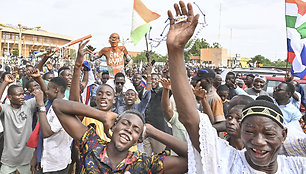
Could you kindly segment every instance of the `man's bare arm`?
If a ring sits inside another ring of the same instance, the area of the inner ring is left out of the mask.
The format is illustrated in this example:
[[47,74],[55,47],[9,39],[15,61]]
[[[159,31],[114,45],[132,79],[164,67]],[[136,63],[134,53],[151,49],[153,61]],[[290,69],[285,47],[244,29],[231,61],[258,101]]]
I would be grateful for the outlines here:
[[180,0],[181,11],[177,3],[175,5],[175,9],[178,15],[182,11],[183,15],[187,15],[188,17],[187,21],[175,24],[174,24],[174,18],[170,10],[168,14],[171,23],[168,35],[167,42],[169,65],[171,77],[171,82],[172,90],[176,104],[179,115],[179,119],[185,127],[190,137],[192,143],[195,148],[200,152],[199,141],[199,126],[200,120],[198,112],[196,106],[197,103],[194,95],[191,89],[187,76],[184,59],[184,48],[186,44],[193,34],[198,22],[199,15],[194,16],[191,4],[190,3],[187,5],[188,9],[188,13],[184,3]]
[[63,127],[68,134],[75,139],[80,139],[83,135],[87,129],[81,122],[76,115],[81,115],[98,120],[102,122],[104,127],[104,131],[109,137],[111,136],[107,133],[110,131],[108,131],[113,125],[117,117],[117,114],[110,112],[101,111],[81,103],[67,100],[59,99],[55,99],[53,102],[53,108]]

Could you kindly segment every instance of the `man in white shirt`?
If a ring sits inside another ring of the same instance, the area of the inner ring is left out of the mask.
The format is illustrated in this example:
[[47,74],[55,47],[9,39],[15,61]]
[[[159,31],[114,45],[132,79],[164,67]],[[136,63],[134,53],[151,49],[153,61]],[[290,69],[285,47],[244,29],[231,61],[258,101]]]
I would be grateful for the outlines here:
[[[52,107],[52,105],[46,114],[46,110],[43,99],[43,92],[38,89],[33,92],[37,95],[37,104],[39,108],[38,110],[39,118],[40,129],[43,137],[43,147],[41,161],[41,166],[43,173],[59,173],[68,174],[68,167],[71,162],[71,152],[70,148],[72,141],[72,139],[63,128],[58,119]],[[48,85],[48,89],[45,92],[47,96],[48,100],[52,101],[58,98],[60,99],[65,98],[65,91],[67,87],[67,84],[64,78],[56,77],[52,79]],[[33,155],[34,159],[37,155]]]
[[299,173],[306,173],[305,158],[296,158],[292,157],[278,156],[278,153],[282,144],[286,138],[287,130],[284,126],[284,119],[282,113],[278,107],[272,103],[264,101],[254,101],[244,108],[242,113],[241,130],[241,138],[246,149],[240,151],[233,148],[224,140],[218,138],[216,131],[212,126],[207,115],[198,113],[196,106],[196,101],[188,81],[185,69],[184,54],[184,47],[193,34],[198,23],[199,15],[194,16],[191,3],[186,6],[181,0],[180,5],[176,4],[174,6],[177,16],[187,16],[186,20],[177,22],[170,10],[168,13],[170,24],[167,41],[169,64],[171,76],[171,84],[174,97],[179,115],[179,119],[185,127],[190,138],[188,145],[188,172],[193,174],[204,173]]

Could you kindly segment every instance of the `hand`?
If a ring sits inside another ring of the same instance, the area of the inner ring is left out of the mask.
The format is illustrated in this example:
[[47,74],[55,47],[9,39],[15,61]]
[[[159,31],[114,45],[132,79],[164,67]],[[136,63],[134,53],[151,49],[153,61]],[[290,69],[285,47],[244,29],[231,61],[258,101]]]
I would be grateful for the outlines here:
[[36,102],[39,107],[43,107],[44,105],[44,96],[43,91],[39,89],[35,89],[32,93],[32,96],[35,96]]
[[109,132],[109,131],[114,125],[118,116],[119,115],[113,112],[108,112],[105,120],[104,121],[100,120],[103,124],[104,128],[104,133],[105,133],[107,137],[111,138],[111,136]]
[[236,89],[237,88],[237,84],[233,83],[231,80],[227,80],[226,83],[226,84],[229,88],[233,88]]
[[48,52],[44,57],[46,59],[48,59],[54,55],[57,50],[55,51],[53,51],[50,49],[45,50]]
[[30,70],[30,74],[32,78],[36,78],[41,77],[40,72],[38,68],[33,69],[31,72]]
[[179,5],[175,3],[174,6],[176,13],[177,16],[181,15],[185,15],[189,18],[186,21],[175,23],[175,21],[171,11],[169,9],[168,11],[168,15],[170,19],[170,27],[167,39],[167,45],[168,49],[173,48],[178,48],[183,49],[188,41],[191,37],[193,34],[198,23],[199,15],[194,16],[192,6],[189,2],[187,5],[188,9],[188,12],[184,3],[185,2],[181,1],[179,2],[180,6],[179,8]]
[[80,68],[81,67],[84,60],[85,53],[86,54],[92,53],[93,52],[88,49],[89,48],[84,48],[86,45],[90,40],[87,40],[87,41],[83,43],[84,42],[80,42],[79,46],[78,53],[75,63],[75,67],[76,66]]
[[171,90],[171,83],[170,79],[163,78],[159,81],[163,87],[164,88],[168,90]]
[[11,74],[6,74],[4,79],[4,83],[5,81],[8,85],[9,84],[15,81],[15,77]]
[[152,67],[151,63],[148,63],[146,66],[146,73],[147,75],[151,75],[152,71]]
[[199,81],[196,85],[196,86],[194,89],[192,86],[192,89],[195,95],[198,97],[202,99],[206,98],[206,90],[204,89],[202,89],[201,85],[201,81]]
[[53,71],[53,67],[51,63],[49,61],[46,65],[46,66],[49,71]]
[[38,171],[39,169],[39,165],[37,163],[37,158],[36,153],[34,153],[32,158],[30,162],[30,169],[32,174],[36,173],[35,172],[35,170]]
[[146,128],[146,129],[143,136],[144,138],[149,137],[150,137],[152,129],[153,128],[154,130],[154,127],[153,126],[149,124],[145,124]]

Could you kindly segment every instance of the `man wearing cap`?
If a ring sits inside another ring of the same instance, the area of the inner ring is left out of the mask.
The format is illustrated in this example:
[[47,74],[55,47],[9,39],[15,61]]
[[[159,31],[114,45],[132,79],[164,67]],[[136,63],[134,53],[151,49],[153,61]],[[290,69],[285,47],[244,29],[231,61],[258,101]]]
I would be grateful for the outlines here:
[[261,76],[256,76],[258,77],[255,77],[252,88],[248,88],[244,90],[239,87],[238,88],[236,84],[233,84],[233,88],[235,88],[236,93],[239,95],[248,95],[254,99],[259,96],[262,95],[270,95],[265,91],[263,89],[266,84],[266,78]]
[[215,76],[215,74],[213,70],[208,68],[204,68],[206,69],[198,70],[197,76],[193,77],[193,81],[194,80],[198,82],[201,81],[201,87],[207,91],[206,97],[209,104],[213,113],[214,118],[214,122],[213,123],[224,121],[225,119],[223,111],[223,106],[221,98],[220,98],[213,87],[213,83]]
[[175,11],[188,16],[188,21],[178,24],[174,23],[172,12],[168,11],[171,25],[168,34],[167,43],[169,64],[171,76],[171,84],[175,101],[179,115],[179,119],[185,127],[189,135],[191,143],[188,143],[188,172],[193,174],[208,173],[289,173],[306,173],[306,158],[301,158],[278,156],[278,153],[282,144],[286,138],[287,130],[284,126],[284,119],[282,113],[278,107],[272,103],[261,101],[255,101],[247,105],[242,111],[241,130],[241,139],[245,147],[245,150],[236,150],[223,140],[218,137],[214,128],[213,128],[207,115],[198,112],[196,106],[196,102],[186,76],[184,57],[184,48],[189,39],[191,38],[198,23],[199,15],[194,16],[191,3],[186,6],[181,0],[180,5],[174,4]]
[[270,95],[265,91],[263,89],[266,84],[266,78],[264,77],[259,76],[254,78],[253,86],[254,87],[245,89],[246,93],[250,94],[248,95],[253,95],[257,96],[262,95]]

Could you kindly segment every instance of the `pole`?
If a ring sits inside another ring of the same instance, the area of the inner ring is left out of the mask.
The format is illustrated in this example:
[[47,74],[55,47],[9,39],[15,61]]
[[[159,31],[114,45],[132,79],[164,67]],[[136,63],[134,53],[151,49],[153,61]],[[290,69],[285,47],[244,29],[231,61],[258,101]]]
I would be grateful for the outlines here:
[[150,55],[149,51],[148,44],[147,34],[145,34],[145,38],[147,51],[146,50],[147,63],[151,62],[150,61]]

